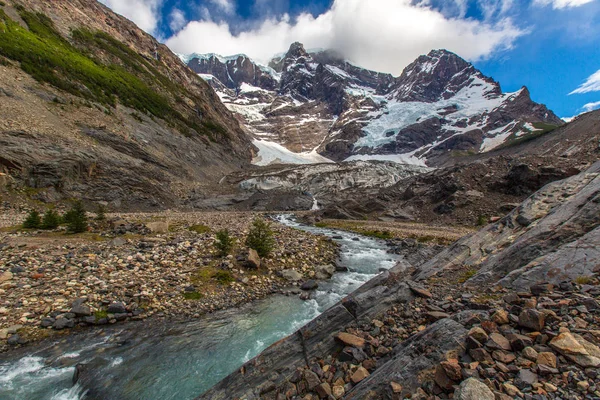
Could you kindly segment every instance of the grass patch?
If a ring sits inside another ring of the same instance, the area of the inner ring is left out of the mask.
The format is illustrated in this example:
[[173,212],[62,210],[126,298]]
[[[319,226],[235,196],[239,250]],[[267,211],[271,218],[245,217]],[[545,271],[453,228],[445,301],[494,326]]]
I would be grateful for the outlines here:
[[17,6],[20,15],[30,29],[25,29],[6,15],[0,8],[0,55],[20,63],[21,69],[40,82],[49,84],[68,93],[112,107],[116,106],[118,102],[139,111],[162,119],[183,133],[205,135],[214,141],[214,135],[228,134],[223,127],[208,118],[203,118],[190,111],[191,118],[187,118],[172,106],[168,96],[174,96],[184,93],[194,101],[199,103],[198,99],[182,86],[175,83],[157,69],[160,62],[153,59],[148,60],[124,44],[103,32],[94,32],[82,29],[75,30],[71,33],[72,43],[63,38],[56,30],[52,21],[45,14],[31,12]]
[[329,227],[328,224],[327,224],[323,222],[318,222],[313,225],[316,227],[323,228],[327,228]]
[[593,280],[593,278],[589,276],[578,276],[574,281],[575,283],[581,285],[590,284]]
[[360,233],[366,236],[372,237],[384,240],[388,239],[392,239],[394,237],[391,232],[390,232],[386,230],[361,230]]
[[198,224],[189,227],[188,230],[195,233],[202,234],[210,232],[211,228],[207,226],[202,224]]
[[103,318],[107,318],[108,316],[108,314],[106,310],[98,310],[94,312],[94,314],[96,321],[97,321]]
[[235,281],[235,280],[232,274],[228,271],[218,271],[213,275],[213,279],[222,285],[226,285],[230,283]]
[[560,126],[557,125],[549,124],[541,122],[537,122],[531,124],[536,130],[532,131],[521,136],[517,137],[513,134],[501,145],[495,148],[494,150],[513,147],[536,139],[549,133],[550,133]]
[[193,292],[185,292],[183,293],[183,297],[187,300],[199,300],[203,298],[204,296],[203,294],[195,291]]
[[457,282],[460,283],[464,283],[471,278],[477,273],[477,270],[472,268],[470,268],[460,274],[460,275]]

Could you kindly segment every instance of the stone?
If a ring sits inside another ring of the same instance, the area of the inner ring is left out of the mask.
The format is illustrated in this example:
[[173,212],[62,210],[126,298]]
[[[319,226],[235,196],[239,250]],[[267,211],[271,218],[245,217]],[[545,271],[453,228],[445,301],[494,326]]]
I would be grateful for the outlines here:
[[302,278],[302,274],[292,269],[287,269],[289,270],[282,270],[281,272],[281,276],[285,279],[292,282],[296,282],[301,280]]
[[307,386],[309,390],[313,390],[315,388],[321,383],[318,377],[313,371],[309,370],[305,370],[304,373],[304,379],[306,380]]
[[364,347],[366,342],[365,339],[359,337],[345,332],[339,332],[335,337],[336,339],[340,341],[346,345],[358,348],[362,348]]
[[331,265],[322,265],[315,267],[315,277],[320,280],[325,280],[331,278],[336,271],[336,270],[335,266]]
[[168,233],[169,229],[169,225],[168,222],[160,221],[156,221],[158,222],[151,222],[146,224],[147,228],[153,233]]
[[533,346],[533,341],[530,337],[523,335],[510,333],[506,335],[507,339],[510,341],[512,349],[515,351],[520,351],[529,346]]
[[300,287],[301,289],[306,291],[313,290],[318,288],[318,283],[314,280],[311,279],[303,283]]
[[444,369],[441,365],[437,365],[434,376],[434,380],[437,385],[442,389],[445,391],[451,391],[455,382],[448,377]]
[[397,394],[402,392],[403,388],[400,384],[393,381],[389,383],[391,384],[390,385],[392,392]]
[[528,359],[532,361],[536,361],[539,355],[537,351],[533,348],[531,347],[527,347],[522,350],[522,352],[523,356]]
[[543,329],[545,322],[545,318],[544,314],[534,309],[529,308],[525,309],[520,313],[518,322],[519,326],[525,327],[534,331],[540,331]]
[[550,284],[551,283],[547,283],[543,284],[539,284],[531,286],[530,289],[531,293],[536,296],[540,296],[541,294],[545,294],[550,293],[553,291],[554,285]]
[[469,330],[468,335],[476,340],[480,343],[485,343],[489,339],[488,335],[482,328],[478,327],[474,327]]
[[8,329],[4,328],[6,329],[0,329],[0,339],[4,340],[5,339],[8,337]]
[[88,300],[86,299],[88,298],[80,298],[82,299],[78,299],[72,303],[72,307],[70,311],[72,313],[79,317],[85,316],[89,316],[93,313],[91,313],[91,308],[83,303]]
[[128,312],[125,306],[122,302],[114,302],[110,304],[109,305],[107,309],[107,313],[114,314],[119,314],[126,313]]
[[0,284],[11,280],[13,279],[13,273],[9,271],[6,271],[0,275]]
[[410,289],[415,295],[416,295],[420,297],[427,298],[432,298],[433,296],[431,292],[423,288],[416,286],[412,286],[411,284]]
[[499,309],[491,317],[492,321],[499,325],[503,325],[509,323],[508,313],[503,309]]
[[502,335],[498,333],[493,333],[489,335],[489,339],[486,343],[486,346],[491,349],[502,350],[510,351],[512,348],[509,340]]
[[531,371],[527,369],[521,369],[518,373],[515,382],[517,386],[523,388],[528,386],[532,386],[533,384],[538,383],[538,378],[537,374],[536,374]]
[[451,316],[447,313],[435,311],[429,311],[431,312],[427,312],[426,315],[427,319],[431,321],[432,322],[434,322],[441,319],[448,318]]
[[261,260],[257,252],[253,249],[249,249],[248,251],[248,255],[244,264],[247,268],[257,269],[260,268],[261,264]]
[[473,349],[469,350],[469,354],[473,359],[477,361],[486,363],[491,364],[493,363],[493,360],[489,353],[484,349],[482,348],[476,348],[478,349]]
[[557,368],[557,358],[553,353],[549,352],[542,352],[538,354],[537,359],[536,361],[538,365],[544,365],[548,366],[552,368]]
[[455,359],[451,359],[453,360],[444,361],[440,363],[441,366],[444,370],[447,376],[451,379],[455,381],[460,381],[462,378],[462,370],[458,362],[459,361]]
[[112,246],[117,247],[119,247],[124,245],[127,243],[126,239],[125,239],[121,237],[117,237],[113,239],[108,243]]
[[11,336],[10,336],[7,341],[8,345],[15,346],[21,343],[21,339],[20,335],[16,334],[15,334]]
[[492,358],[505,364],[508,364],[513,362],[516,358],[516,356],[512,353],[507,352],[500,350],[495,350],[492,354]]
[[66,318],[60,318],[56,319],[53,325],[53,328],[57,330],[61,330],[67,328],[72,328],[76,325],[75,324],[74,320]]
[[512,397],[521,396],[521,391],[515,386],[507,382],[502,383],[502,388],[506,394]]
[[454,393],[454,400],[495,400],[495,396],[493,392],[482,382],[475,378],[469,378],[462,382]]
[[335,398],[336,399],[340,399],[345,395],[345,391],[344,386],[340,385],[334,385],[332,389],[332,394]]
[[324,399],[328,398],[328,396],[332,395],[332,391],[330,386],[329,383],[325,382],[320,384],[315,388],[315,390],[319,396],[320,399]]
[[352,382],[356,384],[360,382],[370,375],[370,374],[366,369],[361,366],[352,374],[351,378]]
[[550,341],[549,345],[555,350],[573,361],[582,367],[596,367],[600,366],[600,348],[588,342],[584,339],[568,332],[563,332]]
[[13,325],[8,328],[8,333],[11,334],[16,334],[19,330],[23,328],[23,325],[17,324],[18,325]]

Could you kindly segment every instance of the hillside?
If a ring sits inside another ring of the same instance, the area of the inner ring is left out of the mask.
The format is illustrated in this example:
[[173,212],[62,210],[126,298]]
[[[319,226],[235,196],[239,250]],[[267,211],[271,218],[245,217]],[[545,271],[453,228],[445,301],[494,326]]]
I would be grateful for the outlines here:
[[0,4],[0,111],[3,117],[0,123],[0,172],[7,174],[12,192],[26,193],[35,199],[52,202],[70,198],[81,198],[91,202],[104,202],[115,208],[170,207],[190,193],[203,194],[212,189],[223,175],[248,165],[253,147],[237,122],[208,85],[189,70],[168,48],[124,18],[94,0],[64,0],[52,2],[33,0],[9,0]]

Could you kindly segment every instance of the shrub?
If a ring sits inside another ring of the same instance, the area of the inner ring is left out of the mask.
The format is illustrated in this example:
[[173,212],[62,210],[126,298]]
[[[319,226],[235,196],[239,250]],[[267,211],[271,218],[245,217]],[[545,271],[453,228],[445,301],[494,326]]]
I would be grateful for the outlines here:
[[186,300],[199,300],[203,298],[204,297],[203,294],[195,291],[193,292],[184,292],[183,295]]
[[34,229],[39,228],[41,224],[41,220],[39,212],[35,210],[32,210],[28,215],[23,224],[23,227],[27,229]]
[[225,285],[234,281],[234,277],[232,275],[229,271],[217,271],[213,276],[214,279],[220,284]]
[[208,233],[210,231],[210,227],[201,224],[197,224],[197,225],[190,226],[188,229],[190,231],[200,234]]
[[234,243],[234,239],[229,235],[229,231],[226,229],[216,232],[216,239],[215,246],[219,252],[220,256],[224,256],[228,255],[232,248]]
[[245,242],[246,246],[257,251],[258,255],[261,257],[268,257],[273,249],[275,242],[274,243],[273,233],[268,222],[258,216],[253,222]]
[[88,225],[86,212],[81,201],[76,201],[71,209],[65,215],[65,221],[68,225],[68,231],[72,233],[77,233],[86,232]]
[[61,219],[60,215],[55,211],[53,210],[48,210],[44,215],[42,221],[41,227],[44,229],[55,229],[60,225]]
[[96,220],[102,222],[106,220],[106,214],[105,216],[106,211],[106,207],[105,206],[100,204],[97,209],[96,216]]
[[481,215],[478,217],[477,224],[479,226],[483,226],[487,225],[488,221],[488,219],[485,215]]

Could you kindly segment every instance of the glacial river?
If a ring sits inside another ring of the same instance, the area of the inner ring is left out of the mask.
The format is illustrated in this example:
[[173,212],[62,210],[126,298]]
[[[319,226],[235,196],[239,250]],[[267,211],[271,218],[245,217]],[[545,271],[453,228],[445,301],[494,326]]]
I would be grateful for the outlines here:
[[[340,264],[348,268],[349,272],[337,272],[330,281],[320,283],[311,300],[303,301],[296,296],[277,295],[239,308],[214,313],[190,322],[164,324],[158,321],[133,322],[79,333],[60,341],[23,349],[0,356],[0,400],[27,400],[50,399],[54,400],[91,399],[138,400],[192,399],[201,394],[273,343],[290,334],[314,318],[384,269],[395,266],[396,256],[387,252],[388,247],[384,242],[346,232],[302,225],[285,215],[278,217],[279,222],[295,228],[331,237],[341,246]],[[87,364],[86,377],[81,384],[71,385],[75,367],[79,363]]]

